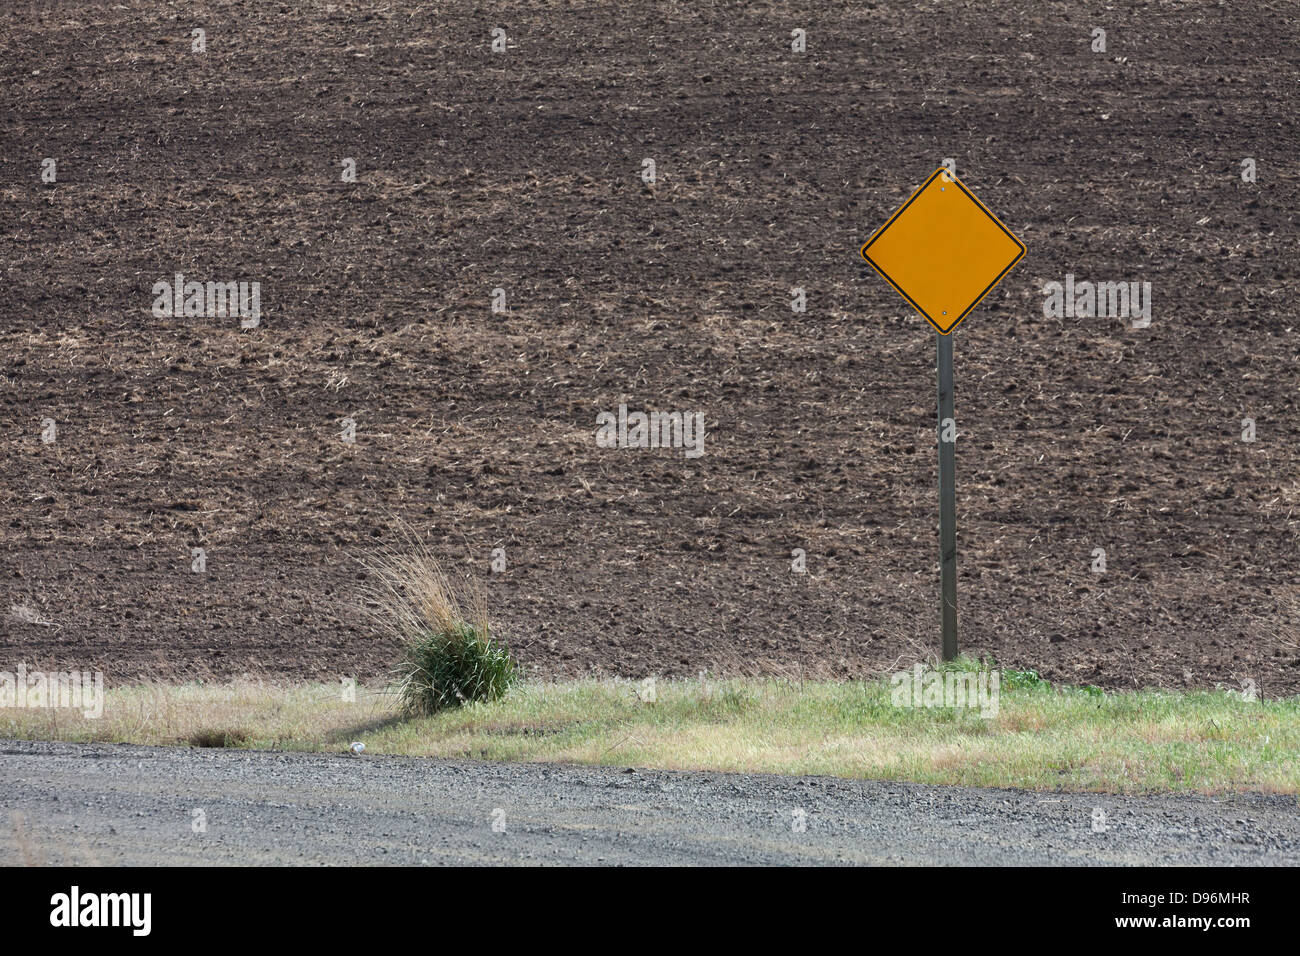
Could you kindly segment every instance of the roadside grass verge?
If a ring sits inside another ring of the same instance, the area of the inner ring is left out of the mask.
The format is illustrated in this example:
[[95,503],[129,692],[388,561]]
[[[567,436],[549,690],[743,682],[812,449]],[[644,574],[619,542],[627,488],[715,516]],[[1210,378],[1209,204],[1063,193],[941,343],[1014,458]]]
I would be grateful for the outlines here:
[[392,691],[358,688],[355,702],[345,701],[338,686],[247,683],[132,686],[106,690],[103,716],[96,720],[67,709],[0,709],[0,738],[342,752],[353,739],[366,743],[365,756],[391,754],[514,761],[549,761],[672,769],[826,775],[961,785],[1118,792],[1195,791],[1210,793],[1243,790],[1300,794],[1300,698],[1250,702],[1231,692],[1101,692],[1094,688],[1051,688],[1026,673],[1005,672],[998,714],[985,719],[975,709],[894,707],[888,682],[792,682],[775,680],[659,681],[653,702],[641,701],[635,681],[522,682],[501,699],[407,720]]

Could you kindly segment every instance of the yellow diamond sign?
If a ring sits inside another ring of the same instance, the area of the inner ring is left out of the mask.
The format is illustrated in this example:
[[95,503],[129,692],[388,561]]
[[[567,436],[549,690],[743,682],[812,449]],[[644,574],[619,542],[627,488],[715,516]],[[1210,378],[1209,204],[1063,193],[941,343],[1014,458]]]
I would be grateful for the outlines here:
[[1009,271],[1025,253],[1025,246],[958,180],[942,168],[936,171],[860,250],[863,258],[942,334],[947,335]]

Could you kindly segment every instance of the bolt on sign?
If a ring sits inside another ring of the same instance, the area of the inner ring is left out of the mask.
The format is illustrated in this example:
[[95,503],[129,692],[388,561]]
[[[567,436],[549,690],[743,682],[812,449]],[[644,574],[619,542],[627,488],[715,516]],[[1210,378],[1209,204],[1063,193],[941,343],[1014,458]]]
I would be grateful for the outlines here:
[[863,246],[860,255],[914,307],[942,336],[951,332],[1025,254],[1026,248],[967,188],[944,168],[939,168]]
[[953,660],[957,655],[955,460],[956,427],[954,409],[952,331],[998,283],[1025,254],[1026,248],[973,194],[944,168],[938,169],[862,247],[859,254],[937,330],[940,567],[941,575],[941,635],[943,660]]

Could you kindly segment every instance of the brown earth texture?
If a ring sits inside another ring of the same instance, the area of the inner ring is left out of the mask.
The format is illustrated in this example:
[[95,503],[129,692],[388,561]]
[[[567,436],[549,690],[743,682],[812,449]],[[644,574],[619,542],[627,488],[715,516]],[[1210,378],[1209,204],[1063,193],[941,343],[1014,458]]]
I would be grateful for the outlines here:
[[[875,2],[850,4],[582,2],[93,3],[16,1],[0,13],[0,444],[0,667],[103,669],[109,680],[380,677],[394,656],[357,612],[363,556],[412,530],[485,591],[494,624],[531,675],[867,677],[911,664],[939,647],[935,333],[858,255],[859,247],[943,161],[1024,241],[1029,253],[955,332],[961,648],[1060,682],[1108,687],[1255,687],[1267,697],[1300,693],[1300,416],[1297,365],[1300,32],[1292,3]],[[597,415],[619,408],[703,413],[704,451],[598,447]],[[261,318],[155,315],[153,285],[178,273],[196,281],[259,281]],[[1151,320],[1046,315],[1044,286],[1075,279],[1151,283]]]

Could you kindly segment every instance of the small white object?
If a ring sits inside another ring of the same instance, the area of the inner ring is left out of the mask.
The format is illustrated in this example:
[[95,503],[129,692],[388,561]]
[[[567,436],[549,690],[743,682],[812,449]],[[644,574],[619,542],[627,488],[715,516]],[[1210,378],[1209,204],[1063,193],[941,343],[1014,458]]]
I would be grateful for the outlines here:
[[350,752],[354,754],[361,754],[365,749],[365,744],[361,742],[352,742],[349,748]]

